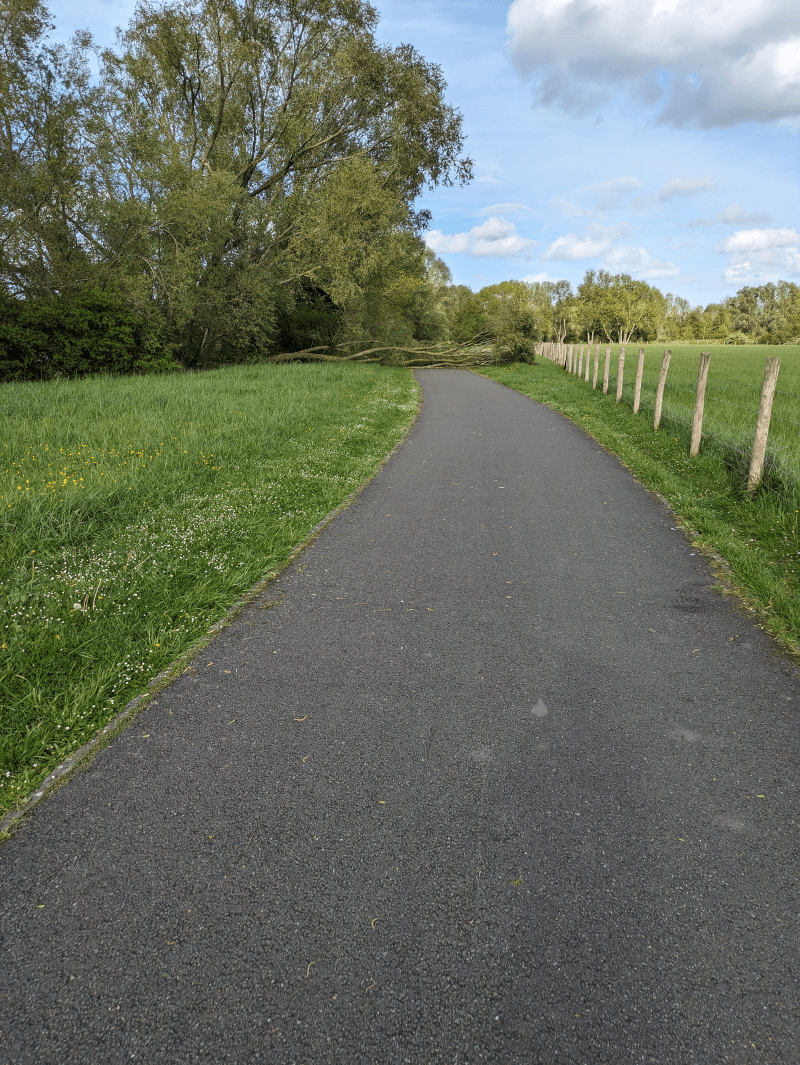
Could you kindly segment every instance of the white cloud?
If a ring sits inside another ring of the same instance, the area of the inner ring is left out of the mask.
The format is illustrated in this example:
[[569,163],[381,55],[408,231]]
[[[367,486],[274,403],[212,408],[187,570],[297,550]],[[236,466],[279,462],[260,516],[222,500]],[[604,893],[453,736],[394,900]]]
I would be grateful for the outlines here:
[[484,174],[475,178],[477,182],[489,184],[500,184],[503,172],[498,163],[492,163],[487,166]]
[[518,234],[514,223],[502,217],[490,217],[486,222],[474,227],[470,231],[447,235],[438,230],[433,230],[425,235],[426,244],[437,254],[454,253],[466,253],[474,257],[493,256],[505,258],[517,256],[523,254],[529,255],[536,242]]
[[504,215],[510,213],[517,213],[523,211],[529,211],[532,209],[529,205],[518,203],[498,203],[480,209],[479,214],[492,215]]
[[597,197],[597,210],[606,210],[617,206],[626,193],[641,187],[641,181],[633,175],[626,175],[588,186],[583,190]]
[[592,217],[595,213],[594,209],[586,208],[565,199],[554,198],[547,201],[548,206],[558,209],[565,217]]
[[655,259],[642,247],[637,247],[630,245],[620,245],[613,248],[605,259],[604,265],[611,270],[630,274],[644,280],[667,279],[675,279],[681,277],[681,268],[674,263],[662,261]]
[[751,229],[738,231],[722,243],[721,250],[729,254],[729,264],[724,273],[727,283],[738,284],[774,278],[778,276],[800,276],[800,233],[793,229],[780,228],[776,229]]
[[615,241],[628,235],[630,231],[626,225],[607,226],[592,224],[586,227],[583,234],[569,233],[556,239],[540,258],[547,260],[575,260],[595,258],[610,251]]
[[748,225],[753,226],[766,224],[772,220],[770,215],[758,212],[745,212],[740,204],[730,204],[713,217],[702,217],[694,219],[685,224],[687,228],[695,228],[711,226],[718,224],[734,225]]
[[548,281],[552,281],[556,280],[546,273],[537,273],[524,276],[521,280],[527,284],[542,283]]
[[740,253],[771,254],[779,249],[783,249],[800,244],[800,234],[794,229],[782,228],[780,229],[751,229],[738,231],[724,241],[722,247],[725,252]]
[[627,193],[641,187],[641,181],[637,177],[630,175],[625,175],[587,186],[580,190],[595,201],[594,207],[586,207],[564,198],[555,198],[548,200],[548,205],[558,210],[566,217],[581,217],[588,218],[618,206]]
[[684,178],[674,177],[665,182],[656,194],[650,197],[643,197],[633,201],[632,206],[639,209],[647,208],[668,202],[676,198],[688,198],[703,192],[716,190],[718,186],[708,175],[697,178]]
[[701,192],[715,190],[718,186],[709,176],[694,179],[678,178],[672,178],[665,183],[656,195],[657,200],[663,203],[675,198],[688,198]]
[[590,218],[594,213],[593,208],[583,207],[578,203],[573,203],[572,200],[558,199],[548,200],[548,207],[553,207],[567,218]]
[[661,107],[660,120],[678,126],[726,127],[740,123],[790,120],[800,115],[800,4],[777,0],[714,0],[699,4],[694,0],[515,0],[510,9],[507,25],[512,56],[521,75],[534,81],[536,103],[557,106],[576,114],[593,113],[618,90],[625,89],[641,104]]

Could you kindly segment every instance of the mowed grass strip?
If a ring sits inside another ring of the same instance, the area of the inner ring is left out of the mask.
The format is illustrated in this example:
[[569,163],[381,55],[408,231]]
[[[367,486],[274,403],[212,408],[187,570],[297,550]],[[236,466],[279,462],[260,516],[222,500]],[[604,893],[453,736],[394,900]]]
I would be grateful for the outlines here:
[[2,526],[0,585],[4,614],[0,653],[0,812],[16,806],[67,756],[106,724],[153,677],[206,632],[244,592],[285,560],[290,549],[372,472],[409,426],[418,406],[418,389],[410,371],[361,365],[297,365],[226,368],[206,373],[0,386],[0,522]]
[[[605,397],[601,394],[602,368],[597,390],[544,359],[536,365],[516,365],[487,368],[481,373],[567,415],[623,461],[642,484],[660,492],[695,534],[697,545],[722,557],[729,564],[735,590],[743,597],[753,615],[791,651],[800,653],[800,512],[800,488],[790,473],[773,468],[766,470],[765,481],[773,490],[762,488],[751,498],[746,491],[747,463],[740,452],[717,435],[703,441],[699,456],[689,459],[691,425],[682,411],[664,413],[661,430],[654,432],[652,394],[643,394],[640,414],[632,414],[632,389],[623,391],[623,401],[617,406],[613,387]],[[785,450],[796,456],[800,443],[799,434],[785,437]],[[626,358],[624,380],[635,375],[636,359]],[[763,372],[763,360],[753,359],[754,373]],[[758,402],[750,416],[754,433]],[[784,354],[785,349],[768,348],[767,352]],[[694,349],[695,374],[700,350]]]

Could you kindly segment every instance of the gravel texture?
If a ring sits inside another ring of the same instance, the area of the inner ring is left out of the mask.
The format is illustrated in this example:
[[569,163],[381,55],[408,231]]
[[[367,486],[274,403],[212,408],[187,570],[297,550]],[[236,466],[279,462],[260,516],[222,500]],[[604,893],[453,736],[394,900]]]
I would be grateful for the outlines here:
[[797,672],[734,602],[712,590],[713,574],[660,504],[578,427],[521,395],[464,371],[420,371],[424,400],[420,420],[404,445],[347,510],[92,765],[49,799],[0,851],[0,1061],[9,1063],[228,1062],[280,1065],[438,1063],[633,1064],[800,1062],[799,689]]

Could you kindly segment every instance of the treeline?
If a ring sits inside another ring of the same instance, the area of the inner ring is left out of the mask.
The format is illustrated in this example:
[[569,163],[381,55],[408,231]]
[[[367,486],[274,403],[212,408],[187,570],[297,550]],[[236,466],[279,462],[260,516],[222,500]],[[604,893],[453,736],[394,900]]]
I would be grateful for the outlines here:
[[536,341],[545,340],[574,342],[586,340],[625,344],[631,341],[710,341],[735,344],[769,344],[800,343],[800,286],[786,281],[745,288],[719,303],[693,307],[684,298],[661,293],[657,288],[627,275],[589,270],[575,292],[568,281],[532,283],[508,281],[481,289],[477,294],[465,286],[450,286],[442,293],[450,338],[455,341],[465,340],[487,326],[497,334],[496,355],[515,350],[522,359]]
[[464,156],[460,114],[445,102],[442,72],[409,46],[383,48],[374,41],[377,11],[361,0],[142,0],[114,49],[97,50],[87,32],[66,47],[49,44],[50,14],[39,0],[3,0],[0,10],[0,372],[6,380],[97,372],[131,372],[180,366],[189,369],[260,360],[273,353],[353,338],[411,345],[435,340],[447,332],[436,263],[420,236],[429,218],[413,206],[423,187],[469,180],[472,162]]

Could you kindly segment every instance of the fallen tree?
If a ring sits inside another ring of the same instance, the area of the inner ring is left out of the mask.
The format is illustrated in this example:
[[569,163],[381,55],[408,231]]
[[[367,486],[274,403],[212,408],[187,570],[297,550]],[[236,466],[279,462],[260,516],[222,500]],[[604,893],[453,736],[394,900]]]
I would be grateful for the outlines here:
[[[430,368],[438,366],[465,367],[491,365],[498,361],[491,344],[492,334],[487,328],[467,342],[448,348],[440,346],[410,348],[379,344],[379,342],[346,342],[333,345],[319,345],[292,352],[281,353],[267,358],[265,362],[280,363],[295,361],[355,362],[375,362],[387,365],[409,368]],[[373,345],[354,352],[348,350],[365,343]]]

